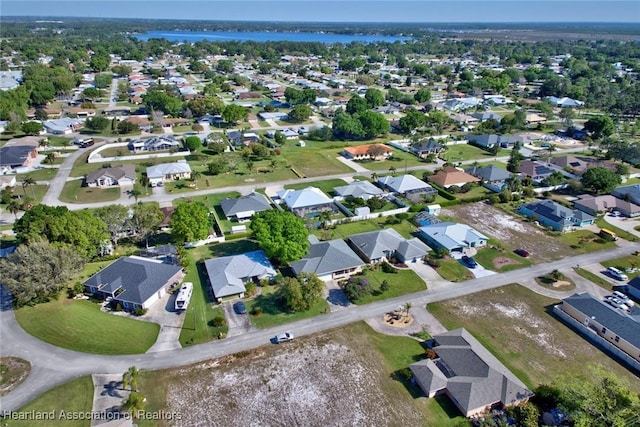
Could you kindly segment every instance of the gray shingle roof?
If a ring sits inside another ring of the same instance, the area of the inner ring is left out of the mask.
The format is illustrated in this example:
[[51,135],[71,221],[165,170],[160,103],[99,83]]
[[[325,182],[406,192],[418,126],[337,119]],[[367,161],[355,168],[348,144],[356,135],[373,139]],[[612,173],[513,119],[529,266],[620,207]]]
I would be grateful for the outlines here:
[[573,307],[582,313],[589,317],[595,317],[599,323],[611,331],[636,347],[640,349],[640,309],[636,308],[632,311],[636,315],[629,316],[615,309],[599,299],[588,293],[575,294],[563,300],[563,303]]
[[262,212],[271,209],[271,205],[265,196],[255,192],[248,195],[233,199],[227,198],[221,200],[220,204],[223,211],[227,217],[236,215],[239,213],[254,211],[252,212]]
[[359,197],[365,198],[374,196],[378,196],[384,194],[382,190],[374,185],[368,181],[354,181],[349,184],[345,186],[335,187],[334,190],[337,195],[344,197],[350,196],[358,198]]
[[33,146],[23,145],[25,146],[20,145],[16,146],[7,146],[0,148],[0,166],[18,167],[23,165],[27,159],[29,155],[35,148]]
[[304,258],[290,264],[296,275],[302,272],[315,273],[319,276],[330,274],[337,271],[346,270],[358,267],[364,265],[363,261],[356,254],[343,240],[338,239],[316,243],[309,246],[309,254]]
[[384,257],[388,257],[397,251],[404,259],[424,256],[430,249],[423,243],[415,238],[408,240],[403,237],[394,229],[389,228],[383,230],[368,232],[349,236],[349,240],[370,260],[375,260]]
[[420,232],[439,243],[441,246],[450,250],[461,247],[467,247],[473,242],[480,240],[489,240],[486,236],[474,229],[464,224],[449,222],[442,222],[421,227],[419,228]]
[[434,349],[440,359],[432,360],[428,359],[413,364],[409,366],[419,383],[426,393],[430,394],[441,389],[446,388],[453,401],[465,415],[469,412],[498,402],[508,405],[530,397],[534,394],[514,375],[474,338],[469,332],[462,328],[434,336],[436,343]]
[[124,291],[118,295],[117,299],[138,304],[142,304],[165,285],[175,275],[183,269],[179,266],[165,264],[160,261],[131,256],[118,259],[94,275],[84,282],[85,286],[96,287],[105,292],[113,293],[120,288]]
[[489,182],[502,181],[508,179],[512,174],[506,170],[501,168],[494,165],[490,165],[485,167],[476,167],[476,166],[466,169],[466,172],[477,177]]
[[378,181],[384,186],[395,192],[403,194],[409,191],[420,189],[432,190],[436,192],[430,185],[412,175],[402,175],[400,176],[387,176],[381,177]]
[[236,295],[246,291],[244,283],[254,278],[260,279],[275,276],[276,272],[263,251],[259,250],[239,255],[229,256],[211,259],[205,261],[205,266],[212,289],[216,298],[221,298]]
[[88,174],[86,180],[88,182],[94,182],[98,179],[104,176],[108,176],[116,181],[124,177],[128,177],[135,180],[136,176],[135,170],[135,166],[130,164],[127,164],[119,166],[110,168],[103,168]]
[[301,208],[327,204],[332,203],[332,199],[331,199],[319,189],[315,187],[309,187],[299,190],[293,190],[289,189],[283,190],[277,193],[280,198],[284,201],[287,206],[291,209]]

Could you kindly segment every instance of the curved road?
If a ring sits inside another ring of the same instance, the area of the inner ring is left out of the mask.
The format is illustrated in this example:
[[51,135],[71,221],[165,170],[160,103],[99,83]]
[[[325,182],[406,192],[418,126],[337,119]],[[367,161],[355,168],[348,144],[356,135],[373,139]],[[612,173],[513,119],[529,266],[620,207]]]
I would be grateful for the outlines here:
[[[7,295],[2,293],[0,300],[2,309],[0,313],[0,356],[16,356],[30,361],[33,369],[27,380],[0,400],[0,412],[15,410],[54,386],[79,376],[94,373],[120,374],[133,365],[145,369],[159,369],[185,365],[258,347],[269,343],[269,338],[282,331],[282,327],[251,332],[238,336],[185,348],[156,353],[122,356],[94,355],[65,350],[43,342],[25,333],[17,323]],[[383,314],[407,302],[418,305],[454,298],[518,282],[527,283],[529,278],[545,274],[554,269],[569,269],[577,264],[586,265],[630,254],[637,247],[626,245],[612,249],[586,254],[454,284],[439,284],[427,290],[361,306],[357,306],[289,324],[285,327],[300,336],[319,332]]]

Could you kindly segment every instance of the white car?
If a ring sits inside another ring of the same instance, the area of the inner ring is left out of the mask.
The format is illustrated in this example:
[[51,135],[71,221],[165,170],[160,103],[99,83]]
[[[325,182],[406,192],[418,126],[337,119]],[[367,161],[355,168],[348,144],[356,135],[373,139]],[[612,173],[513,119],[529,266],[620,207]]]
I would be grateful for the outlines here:
[[623,303],[620,299],[613,296],[607,296],[606,298],[606,302],[616,308],[620,308],[623,304]]
[[276,343],[288,342],[293,340],[294,339],[294,335],[290,332],[284,332],[286,333],[279,334],[274,337],[273,341]]

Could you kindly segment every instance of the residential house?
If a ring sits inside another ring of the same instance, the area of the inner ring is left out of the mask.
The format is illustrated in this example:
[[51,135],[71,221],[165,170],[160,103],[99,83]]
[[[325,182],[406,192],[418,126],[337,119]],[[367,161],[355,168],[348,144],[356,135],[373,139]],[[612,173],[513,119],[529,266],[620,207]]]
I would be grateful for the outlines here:
[[11,90],[17,88],[22,83],[23,79],[22,71],[0,71],[0,90],[5,91]]
[[468,248],[478,248],[486,246],[488,241],[488,237],[474,229],[464,224],[449,222],[441,222],[428,225],[419,228],[418,235],[428,245],[435,249],[445,249],[449,252],[463,252]]
[[524,403],[534,395],[523,383],[464,328],[461,328],[435,335],[433,349],[437,355],[437,359],[427,359],[408,365],[417,383],[429,398],[443,394],[447,396],[462,413],[466,417],[480,414],[497,405],[510,406]]
[[595,196],[587,195],[581,195],[578,199],[573,202],[575,208],[593,216],[600,215],[607,212],[616,211],[627,217],[635,217],[640,215],[640,206],[630,202],[615,197],[610,195]]
[[97,187],[126,186],[130,186],[134,184],[136,178],[135,165],[128,164],[120,166],[105,168],[89,173],[86,177],[85,182],[88,187]]
[[343,157],[356,161],[363,160],[384,160],[392,156],[394,150],[384,144],[366,144],[368,145],[350,146],[345,148],[342,153]]
[[315,187],[308,187],[300,190],[285,189],[277,193],[278,198],[284,202],[291,212],[301,217],[310,216],[314,216],[324,211],[336,212],[337,208],[333,200],[319,189]]
[[572,98],[564,97],[559,98],[554,96],[550,96],[545,98],[554,106],[560,108],[578,108],[584,106],[584,102],[573,99]]
[[2,190],[8,187],[15,187],[16,183],[16,176],[14,175],[0,175],[0,190]]
[[38,144],[37,140],[22,138],[19,140],[14,140],[7,142],[7,144],[0,148],[0,173],[17,173],[22,168],[29,167],[37,157],[38,153]]
[[539,124],[543,124],[547,122],[547,118],[541,115],[534,113],[527,113],[525,117],[525,123],[529,126],[537,125]]
[[344,198],[350,196],[356,198],[361,198],[365,200],[368,200],[373,197],[381,197],[384,193],[381,189],[377,187],[369,181],[361,181],[355,180],[345,186],[335,187],[334,191],[336,195]]
[[245,283],[250,282],[255,282],[265,279],[270,280],[275,277],[277,273],[262,250],[258,250],[239,255],[222,257],[206,260],[204,263],[210,285],[212,288],[214,296],[217,301],[221,302],[223,298],[236,297],[243,298],[246,291]]
[[505,185],[507,180],[513,175],[508,171],[495,165],[489,165],[484,167],[474,166],[465,170],[466,172],[480,179],[485,187],[495,192],[501,192]]
[[257,133],[253,132],[233,131],[227,131],[227,136],[229,141],[231,145],[236,146],[247,146],[252,143],[259,143],[260,139]]
[[499,123],[500,123],[502,117],[496,113],[495,113],[491,111],[485,111],[481,112],[477,112],[472,114],[472,116],[481,122],[484,122],[490,120],[494,120]]
[[262,112],[258,113],[258,118],[265,121],[270,120],[278,120],[282,121],[288,119],[288,113],[286,112]]
[[184,160],[173,163],[165,163],[147,167],[146,171],[149,184],[153,187],[164,184],[166,182],[182,179],[189,179],[191,176],[191,169],[188,163]]
[[554,306],[554,311],[562,320],[589,340],[609,353],[613,354],[636,371],[640,373],[640,309],[636,307],[631,308],[628,312],[612,307],[599,298],[585,292],[586,293],[575,294],[563,300],[561,304]]
[[568,208],[551,200],[544,200],[521,205],[518,209],[519,213],[537,221],[541,226],[549,227],[557,231],[563,232],[572,230],[577,227],[581,227],[593,224],[595,219],[594,217],[581,210]]
[[302,273],[315,273],[322,281],[337,280],[342,280],[347,278],[362,271],[363,262],[358,256],[347,244],[344,240],[339,239],[319,242],[314,236],[310,236],[311,243],[307,256],[297,261],[291,263],[291,267],[296,276]]
[[504,148],[513,147],[516,143],[523,142],[523,136],[517,135],[504,136],[493,134],[472,134],[467,136],[468,140],[471,144],[485,149],[492,148],[498,146]]
[[59,135],[63,135],[70,134],[76,132],[84,126],[84,121],[79,119],[65,118],[60,118],[62,119],[48,120],[42,123],[43,126],[46,133]]
[[87,291],[102,299],[110,298],[114,304],[119,304],[126,310],[134,310],[138,308],[147,309],[169,291],[171,287],[180,283],[185,275],[180,266],[166,264],[161,261],[137,256],[130,256],[118,259],[92,276],[83,283]]
[[563,156],[555,157],[550,159],[550,163],[554,165],[569,171],[573,174],[578,175],[582,175],[586,170],[589,166],[589,162],[576,157],[567,155],[568,156]]
[[427,140],[429,141],[423,142],[419,142],[409,145],[409,150],[419,158],[427,158],[431,154],[437,154],[444,150],[443,145],[438,143],[432,139]]
[[417,238],[407,239],[403,237],[395,230],[391,228],[353,235],[348,237],[348,243],[361,258],[368,263],[372,264],[390,260],[395,257],[399,262],[410,262],[421,258],[429,252],[431,249]]
[[454,186],[462,186],[467,183],[473,183],[478,182],[481,180],[474,176],[456,168],[455,167],[447,166],[433,175],[428,177],[428,180],[437,184],[442,187],[447,188]]
[[164,151],[173,149],[178,150],[180,147],[180,143],[172,136],[163,135],[145,139],[140,139],[132,140],[128,145],[128,149],[133,152],[148,151],[146,152]]
[[531,177],[534,183],[539,183],[549,176],[553,174],[554,170],[543,164],[535,161],[527,160],[523,160],[520,164],[518,172],[522,174]]
[[254,214],[257,213],[272,209],[272,207],[268,199],[262,193],[253,192],[251,194],[237,198],[226,198],[220,201],[221,208],[227,218],[232,221],[244,222],[249,221]]
[[640,184],[634,184],[632,185],[628,185],[619,187],[615,189],[611,192],[612,195],[618,198],[640,205]]
[[437,194],[437,190],[430,185],[412,175],[393,176],[385,176],[378,179],[378,182],[381,187],[393,192],[409,198],[417,198],[425,196],[434,196]]

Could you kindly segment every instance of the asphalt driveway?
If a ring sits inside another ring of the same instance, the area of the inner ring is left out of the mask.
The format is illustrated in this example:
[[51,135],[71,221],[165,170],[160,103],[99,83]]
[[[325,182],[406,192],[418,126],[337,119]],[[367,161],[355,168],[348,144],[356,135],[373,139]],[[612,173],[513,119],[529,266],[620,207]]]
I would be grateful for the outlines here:
[[259,330],[251,323],[249,314],[237,314],[233,308],[233,304],[237,301],[228,301],[223,303],[225,314],[229,327],[227,336],[230,337],[237,336]]

